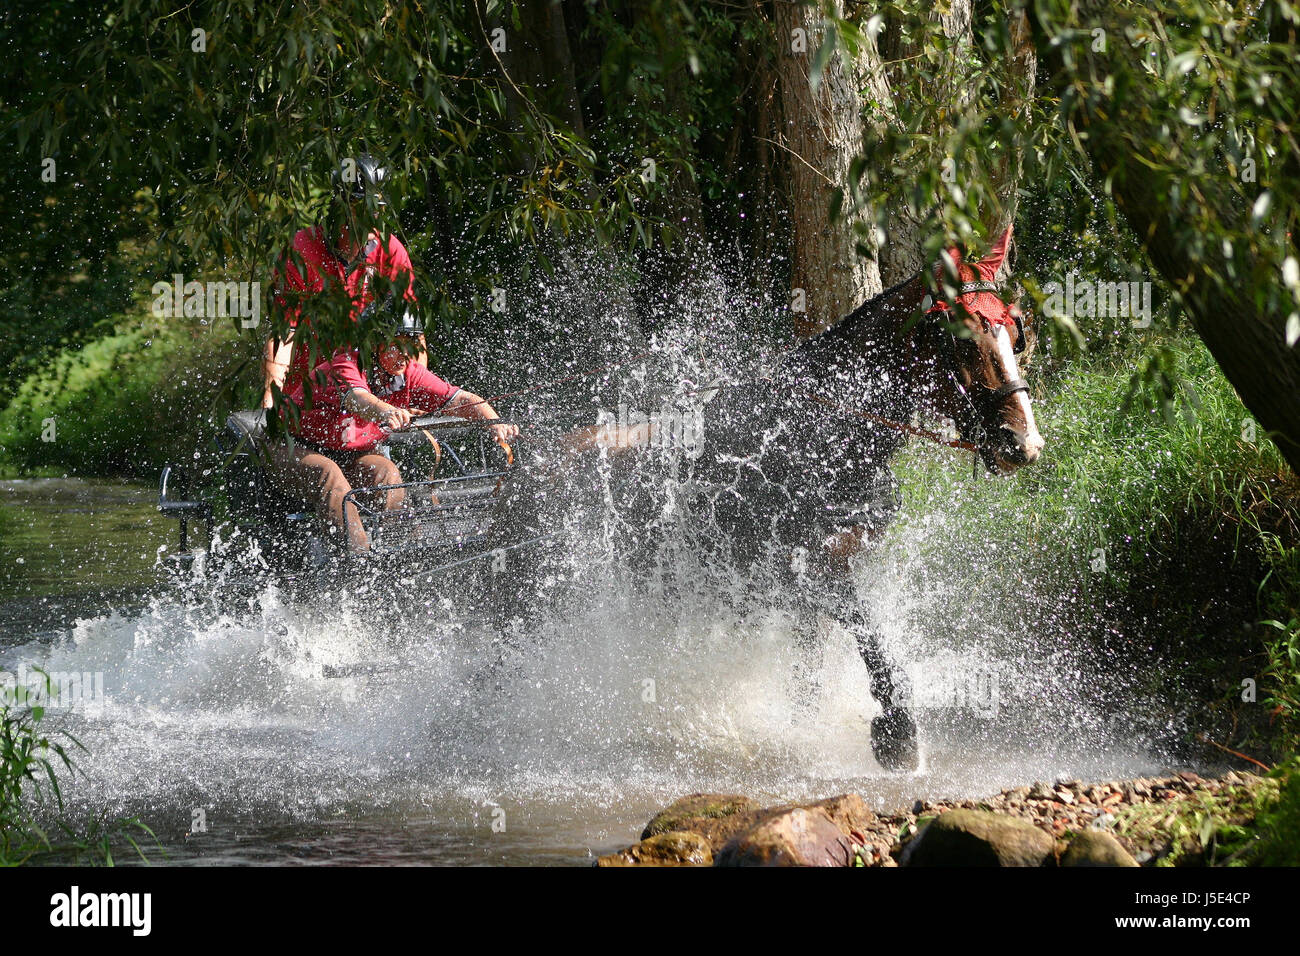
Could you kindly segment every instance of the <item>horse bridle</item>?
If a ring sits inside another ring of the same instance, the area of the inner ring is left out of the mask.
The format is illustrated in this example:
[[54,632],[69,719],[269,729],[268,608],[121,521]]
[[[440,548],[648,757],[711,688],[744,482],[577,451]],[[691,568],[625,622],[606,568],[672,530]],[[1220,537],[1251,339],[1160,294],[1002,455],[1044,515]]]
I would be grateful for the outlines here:
[[[959,300],[970,293],[987,292],[997,295],[1000,291],[997,283],[987,280],[975,280],[962,283],[957,289],[955,300]],[[1025,351],[1026,345],[1023,314],[1017,307],[1014,311],[1003,303],[1007,313],[1011,316],[1015,326],[1017,335],[1013,348],[1013,354],[1020,354]],[[936,310],[933,298],[928,293],[923,301],[922,308],[927,314]],[[954,314],[951,308],[945,306],[941,310],[950,315]]]
[[[972,383],[981,390],[974,395],[962,384],[956,360],[957,340],[953,327],[958,319],[952,308],[945,303],[933,304],[931,296],[927,295],[922,307],[927,318],[935,316],[934,320],[923,324],[921,328],[929,334],[947,334],[947,341],[940,341],[935,351],[940,355],[946,375],[962,401],[955,421],[963,436],[981,449],[991,451],[984,423],[986,418],[978,404],[984,404],[986,409],[994,409],[1001,401],[1020,391],[1029,392],[1029,384],[1022,378],[1014,378],[996,388],[990,388],[979,383]],[[955,300],[975,292],[998,292],[997,284],[986,280],[964,282],[959,286]],[[1017,339],[1013,347],[1013,355],[1022,353],[1026,346],[1022,314],[1008,309],[1017,330]]]

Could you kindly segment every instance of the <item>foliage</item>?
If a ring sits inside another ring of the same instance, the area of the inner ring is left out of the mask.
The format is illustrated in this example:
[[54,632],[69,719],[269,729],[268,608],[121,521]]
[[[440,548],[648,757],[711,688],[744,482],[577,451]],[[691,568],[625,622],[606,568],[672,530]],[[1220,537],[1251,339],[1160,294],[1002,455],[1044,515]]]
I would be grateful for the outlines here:
[[[81,834],[64,819],[63,793],[59,776],[76,770],[64,738],[73,748],[84,749],[67,731],[50,733],[42,729],[47,716],[45,703],[57,693],[48,674],[38,670],[43,685],[34,691],[28,685],[7,684],[0,688],[0,866],[12,866],[48,858],[85,863],[101,862],[112,866],[115,842],[126,842],[143,860],[148,861],[135,836],[138,832],[153,838],[151,830],[137,820],[92,820]],[[60,833],[57,842],[53,841],[39,817],[52,817]]]
[[[1203,346],[1184,335],[1153,334],[1148,342],[1077,361],[1060,373],[1051,391],[1035,395],[1035,411],[1047,444],[1045,460],[1009,479],[980,482],[978,497],[961,496],[958,501],[991,509],[1004,535],[1050,540],[1085,554],[1097,545],[1120,550],[1137,559],[1149,559],[1177,548],[1179,531],[1188,515],[1200,513],[1214,529],[1232,531],[1231,547],[1264,550],[1267,545],[1300,543],[1294,500],[1300,489],[1273,445],[1242,427],[1251,419]],[[907,459],[903,469],[918,492],[955,497],[969,472],[927,454]],[[1145,377],[1131,372],[1147,351],[1159,355],[1181,387],[1175,399],[1144,385]],[[1021,508],[1027,497],[1036,503],[1031,511]]]
[[1155,866],[1300,866],[1300,761],[1294,758],[1278,766],[1264,778],[1247,775],[1242,782],[1226,786],[1215,795],[1201,790],[1189,798],[1168,804],[1154,803],[1133,805],[1120,813],[1115,823],[1116,832],[1153,851]]
[[[1291,632],[1263,622],[1292,620],[1300,611],[1300,487],[1275,446],[1245,427],[1252,420],[1204,347],[1185,333],[1169,334],[1153,329],[1140,341],[1073,361],[1035,395],[1035,411],[1047,442],[1043,460],[1007,479],[972,481],[969,463],[914,444],[896,463],[907,506],[892,533],[904,540],[935,511],[944,514],[949,534],[984,552],[1008,555],[1008,567],[990,583],[982,564],[959,560],[944,571],[963,585],[986,592],[1005,577],[1012,592],[1028,579],[1040,594],[1074,595],[1091,620],[1112,613],[1147,621],[1141,645],[1150,654],[1162,651],[1195,661],[1197,672],[1181,672],[1176,680],[1197,681],[1207,694],[1226,693],[1241,706],[1235,680],[1224,683],[1221,663],[1226,657],[1256,654],[1264,663],[1246,665],[1259,675],[1259,704],[1246,707],[1267,745],[1287,753],[1297,748],[1297,664],[1288,650]],[[1176,400],[1146,386],[1133,369],[1147,353],[1163,355],[1167,374],[1181,383]],[[1159,628],[1149,626],[1156,600],[1162,609]],[[1205,602],[1218,600],[1211,615]]]
[[251,401],[251,350],[227,324],[185,325],[143,314],[137,309],[114,317],[110,331],[75,350],[64,351],[15,384],[10,402],[0,412],[0,462],[23,473],[106,475],[140,478],[152,483],[164,462],[190,460],[197,449],[207,448],[215,427],[233,407],[247,407]]
[[[1292,133],[1300,91],[1300,65],[1294,55],[1293,36],[1300,12],[1285,2],[1250,5],[1212,0],[1152,3],[1090,3],[1071,6],[1045,2],[1034,6],[1036,26],[1053,39],[1071,79],[1058,100],[1057,126],[1070,137],[1094,138],[1104,131],[1085,125],[1086,114],[1099,108],[1123,111],[1123,122],[1106,125],[1107,142],[1124,148],[1120,155],[1136,159],[1144,172],[1142,180],[1180,221],[1175,242],[1194,267],[1172,290],[1179,302],[1200,296],[1197,284],[1228,288],[1246,286],[1262,312],[1300,310],[1300,276],[1284,262],[1295,255],[1294,237],[1300,211],[1300,186],[1294,174],[1300,166],[1300,145]],[[1288,345],[1300,336],[1299,312],[1289,324]],[[1110,177],[1133,175],[1125,165],[1109,170]]]
[[[98,202],[126,206],[121,184],[144,190],[157,205],[160,229],[152,254],[158,277],[216,270],[225,278],[268,279],[297,228],[322,216],[330,176],[341,158],[363,149],[390,158],[407,215],[378,224],[408,238],[423,299],[444,318],[473,304],[449,299],[446,289],[474,271],[475,248],[488,237],[503,245],[580,235],[606,240],[645,234],[632,205],[646,190],[638,168],[599,177],[597,158],[587,142],[527,100],[525,109],[510,108],[510,79],[500,71],[490,38],[500,22],[508,40],[518,10],[499,3],[448,2],[396,7],[382,0],[350,0],[319,6],[253,4],[250,0],[217,0],[178,8],[161,0],[128,0],[117,9],[73,13],[63,5],[7,12],[12,36],[59,39],[40,49],[42,85],[20,86],[4,107],[18,154],[57,158],[63,165],[58,181],[28,191],[68,232],[89,231]],[[348,340],[352,326],[341,319],[332,325],[339,341]],[[88,210],[71,204],[76,196],[94,197]],[[32,225],[27,216],[10,227],[20,233]],[[492,277],[479,275],[481,293]],[[329,340],[331,321],[319,322]]]
[[24,793],[29,792],[38,803],[53,803],[62,810],[62,793],[55,771],[58,765],[71,772],[73,763],[63,744],[41,733],[40,725],[45,713],[44,706],[28,704],[26,686],[19,686],[0,694],[0,866],[24,862],[41,849],[50,849],[49,837],[37,824],[24,804]]

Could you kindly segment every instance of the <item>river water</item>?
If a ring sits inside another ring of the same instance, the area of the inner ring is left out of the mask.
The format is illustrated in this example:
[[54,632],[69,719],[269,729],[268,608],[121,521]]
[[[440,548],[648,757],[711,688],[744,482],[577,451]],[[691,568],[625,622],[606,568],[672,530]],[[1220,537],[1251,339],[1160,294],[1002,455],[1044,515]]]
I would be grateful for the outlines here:
[[525,644],[503,650],[482,627],[457,618],[455,594],[402,594],[402,611],[376,626],[373,611],[398,599],[391,585],[374,582],[294,600],[269,581],[206,580],[186,593],[161,582],[154,562],[176,531],[154,509],[153,488],[66,480],[0,481],[0,668],[90,675],[81,699],[46,718],[80,739],[79,774],[65,786],[70,818],[137,816],[152,828],[171,863],[393,863],[581,865],[633,841],[657,808],[694,791],[739,791],[769,803],[857,791],[880,810],[909,805],[915,798],[977,796],[1044,778],[1104,779],[1153,772],[1171,765],[1152,734],[1136,734],[1123,718],[1160,710],[1138,694],[1096,688],[1092,664],[1042,635],[1052,608],[1008,609],[924,576],[933,548],[900,548],[862,574],[864,599],[872,605],[892,652],[908,664],[920,706],[924,763],[917,774],[887,774],[870,757],[868,721],[878,711],[848,636],[830,629],[817,669],[822,687],[810,705],[791,684],[797,663],[790,623],[758,606],[735,613],[699,597],[655,603],[612,585],[590,607],[541,622]]

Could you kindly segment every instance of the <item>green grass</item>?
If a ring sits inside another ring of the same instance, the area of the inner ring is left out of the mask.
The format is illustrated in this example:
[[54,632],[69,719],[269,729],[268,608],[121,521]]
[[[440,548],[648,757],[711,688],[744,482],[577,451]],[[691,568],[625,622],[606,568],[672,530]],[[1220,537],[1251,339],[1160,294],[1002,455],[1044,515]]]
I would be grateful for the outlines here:
[[1292,759],[1278,766],[1264,778],[1248,777],[1239,785],[1227,786],[1215,794],[1200,792],[1184,800],[1136,805],[1118,813],[1114,830],[1153,853],[1155,866],[1300,866],[1300,760]]
[[[1281,549],[1273,557],[1285,565],[1300,534],[1294,506],[1300,488],[1273,444],[1258,430],[1253,444],[1242,439],[1243,422],[1249,415],[1202,345],[1175,339],[1162,345],[1173,356],[1180,381],[1197,397],[1166,415],[1161,408],[1147,407],[1140,394],[1130,400],[1132,353],[1092,362],[1083,359],[1060,377],[1049,394],[1035,396],[1035,410],[1047,444],[1044,460],[1017,473],[1013,479],[983,481],[978,488],[979,500],[1003,527],[1032,542],[1048,539],[1087,549],[1105,547],[1136,561],[1177,551],[1190,515],[1209,520],[1213,529],[1231,532],[1231,548]],[[915,446],[898,471],[913,490],[940,488],[952,496],[970,473]]]
[[[150,862],[136,836],[141,833],[156,841],[151,830],[137,819],[90,820],[79,830],[65,818],[61,778],[77,771],[70,752],[84,747],[68,733],[45,728],[49,717],[42,702],[57,693],[48,675],[43,674],[44,692],[33,695],[29,687],[11,683],[0,685],[0,867],[42,862],[114,864],[115,846],[127,846],[145,862]],[[55,837],[50,835],[47,820],[52,820]]]
[[247,364],[254,349],[249,339],[240,339],[228,321],[212,329],[189,322],[153,318],[136,312],[116,318],[113,332],[56,355],[17,385],[7,406],[0,410],[0,473],[27,476],[82,475],[152,479],[166,460],[185,460],[206,443],[216,420],[220,420],[252,382]]

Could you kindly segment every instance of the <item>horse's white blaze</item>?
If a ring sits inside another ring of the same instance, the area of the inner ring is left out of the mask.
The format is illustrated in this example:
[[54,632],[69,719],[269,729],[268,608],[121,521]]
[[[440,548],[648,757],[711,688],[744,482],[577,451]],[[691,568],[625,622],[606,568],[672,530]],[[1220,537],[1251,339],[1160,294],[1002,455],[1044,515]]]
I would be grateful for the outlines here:
[[[1037,428],[1031,402],[1028,393],[1024,391],[1019,391],[1014,394],[1015,399],[1020,403],[1026,425],[1025,435],[1018,437],[1018,442],[1028,462],[1034,461],[1042,451],[1044,442]],[[995,338],[998,348],[998,354],[1006,381],[1012,381],[1021,377],[1011,340],[1007,328],[1000,325],[996,329]]]

